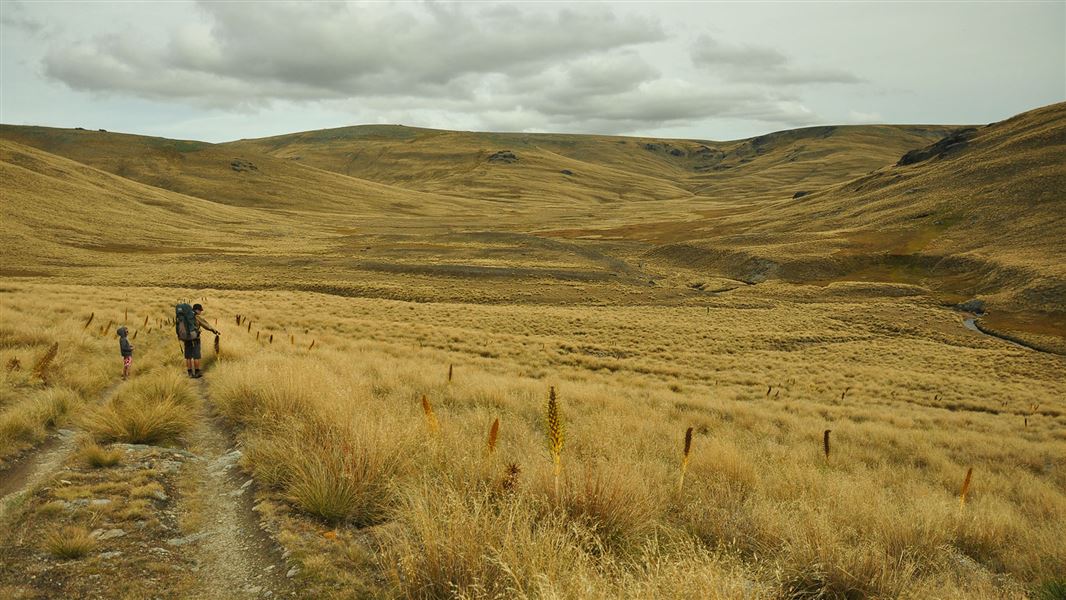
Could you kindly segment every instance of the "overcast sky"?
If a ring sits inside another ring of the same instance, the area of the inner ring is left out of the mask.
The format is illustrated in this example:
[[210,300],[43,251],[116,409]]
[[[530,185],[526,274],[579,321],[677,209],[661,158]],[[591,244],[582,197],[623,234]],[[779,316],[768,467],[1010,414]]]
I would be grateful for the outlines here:
[[724,140],[814,124],[870,123],[985,123],[1066,99],[1066,2],[842,3],[373,3],[181,2],[159,3],[17,2],[2,0],[0,119],[3,123],[95,128],[179,138],[220,141],[366,123],[393,123],[445,129],[626,134]]

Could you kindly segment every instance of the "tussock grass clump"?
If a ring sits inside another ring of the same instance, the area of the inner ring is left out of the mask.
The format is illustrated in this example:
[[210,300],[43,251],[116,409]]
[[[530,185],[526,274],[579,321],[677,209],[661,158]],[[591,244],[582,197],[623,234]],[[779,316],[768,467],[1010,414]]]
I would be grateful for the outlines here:
[[61,422],[80,401],[80,395],[74,390],[64,387],[57,387],[32,392],[26,399],[10,407],[0,414],[0,454],[24,444],[38,442],[46,436],[48,430]]
[[114,400],[86,416],[84,425],[93,435],[96,440],[102,442],[120,442],[144,444],[165,444],[178,441],[194,424],[194,417],[189,412],[189,407],[170,401],[153,402],[142,399]]
[[516,495],[503,504],[494,504],[488,497],[429,483],[405,495],[397,516],[405,527],[386,532],[377,558],[383,570],[390,574],[391,584],[400,598],[476,598],[539,597],[544,588],[580,569],[589,560],[579,549],[584,543],[581,530],[557,515],[542,515],[542,508],[528,498]]
[[83,558],[95,549],[97,545],[96,540],[91,537],[88,530],[83,527],[73,526],[65,526],[46,535],[43,541],[43,548],[54,557],[61,559],[76,559]]
[[624,551],[652,530],[658,521],[664,503],[639,484],[635,484],[641,475],[635,470],[616,465],[590,465],[582,469],[577,481],[568,481],[559,505],[570,518],[588,528],[595,536],[596,546],[586,549],[598,553],[600,547],[616,551]]
[[46,435],[44,428],[28,412],[22,411],[17,412],[7,411],[0,418],[0,449],[6,453],[19,446],[42,438]]
[[1066,575],[1060,579],[1048,580],[1038,585],[1034,591],[1033,596],[1034,600],[1061,600],[1066,599]]
[[122,394],[87,414],[82,423],[98,442],[119,442],[149,444],[164,444],[176,442],[194,425],[197,400],[187,381],[170,372],[161,372],[136,383]]
[[78,449],[78,457],[80,461],[92,468],[107,468],[117,465],[125,454],[122,450],[115,448],[107,449],[101,446],[92,440],[89,440]]
[[294,503],[304,511],[331,523],[347,523],[357,526],[368,526],[383,520],[393,502],[392,481],[402,471],[403,461],[396,448],[387,443],[387,436],[367,436],[364,431],[357,436],[353,431],[330,427],[321,427],[295,439],[276,439],[275,443],[287,446],[294,451],[286,462],[286,472],[282,480],[282,487]]

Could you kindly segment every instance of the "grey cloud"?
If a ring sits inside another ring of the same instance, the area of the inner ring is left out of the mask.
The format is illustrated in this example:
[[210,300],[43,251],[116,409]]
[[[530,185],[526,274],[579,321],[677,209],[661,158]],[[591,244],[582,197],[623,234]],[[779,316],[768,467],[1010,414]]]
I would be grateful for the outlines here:
[[698,37],[691,51],[691,56],[693,63],[730,81],[782,85],[818,84],[823,83],[842,83],[846,84],[859,83],[864,80],[844,70],[820,68],[803,68],[792,65],[785,55],[775,49],[758,46],[725,44],[705,35]]
[[[317,4],[273,4],[257,6],[254,11],[239,2],[201,5],[212,25],[180,30],[162,48],[130,40],[125,44],[99,38],[82,50],[56,49],[45,58],[46,73],[79,89],[122,92],[148,96],[209,97],[224,103],[230,96],[229,80],[246,84],[259,96],[299,100],[316,91],[323,98],[355,94],[386,95],[407,93],[414,90],[439,93],[457,79],[469,74],[507,73],[520,76],[570,58],[663,39],[664,34],[655,22],[617,17],[605,10],[576,12],[564,10],[553,15],[523,11],[507,6],[478,11],[460,6],[426,5],[427,10],[416,12],[394,6]],[[95,79],[76,74],[82,69],[95,73]],[[107,69],[87,63],[103,60]]]
[[46,27],[45,23],[28,16],[23,3],[16,1],[5,1],[0,6],[0,25],[33,35],[41,34],[45,31]]
[[[796,126],[812,124],[817,121],[817,115],[806,109],[797,98],[770,94],[755,88],[718,90],[700,87],[681,81],[657,79],[644,82],[630,89],[607,94],[576,94],[563,87],[552,86],[541,93],[517,93],[505,88],[487,98],[458,99],[454,98],[434,102],[433,109],[454,114],[477,114],[482,127],[492,130],[582,131],[590,133],[619,134],[661,126],[681,124],[714,117],[751,119]],[[418,99],[380,99],[359,102],[389,116],[409,114],[394,106],[412,106]]]
[[[438,4],[400,5],[311,3],[291,4],[201,3],[199,21],[171,27],[164,39],[145,39],[135,31],[97,36],[81,43],[56,45],[43,57],[44,74],[77,90],[232,110],[252,110],[278,102],[322,102],[375,110],[377,115],[466,115],[491,128],[580,129],[605,134],[722,116],[800,125],[812,118],[795,97],[771,94],[765,87],[743,83],[725,89],[667,78],[638,52],[641,46],[667,39],[658,21],[634,16],[619,16],[602,6],[550,10],[516,5]],[[796,75],[783,56],[763,49],[702,46],[702,60],[733,65],[756,64],[782,78]]]

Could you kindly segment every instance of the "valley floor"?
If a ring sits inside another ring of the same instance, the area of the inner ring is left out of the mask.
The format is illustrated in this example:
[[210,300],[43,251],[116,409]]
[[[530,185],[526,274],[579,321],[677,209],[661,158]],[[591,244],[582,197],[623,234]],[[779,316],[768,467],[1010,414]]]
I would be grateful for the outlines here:
[[[690,289],[679,301],[643,304],[635,287],[601,305],[485,304],[355,298],[301,291],[199,289],[185,293],[222,332],[218,353],[205,344],[207,376],[198,382],[185,379],[169,319],[180,293],[173,288],[67,285],[29,278],[7,278],[0,322],[0,597],[263,597],[866,598],[1053,598],[1066,587],[1066,386],[1064,357],[1015,345],[963,326],[966,315],[944,307],[913,286],[870,283],[724,285]],[[127,324],[136,347],[133,379],[119,383],[116,325]],[[545,423],[550,389],[562,424],[553,453]],[[685,457],[682,440],[691,427],[691,453]]]

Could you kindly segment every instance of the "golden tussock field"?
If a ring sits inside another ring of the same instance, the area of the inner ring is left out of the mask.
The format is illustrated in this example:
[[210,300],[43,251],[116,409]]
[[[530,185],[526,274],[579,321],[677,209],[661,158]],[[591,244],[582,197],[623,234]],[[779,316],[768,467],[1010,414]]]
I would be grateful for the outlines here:
[[[6,126],[2,134],[4,271],[0,342],[0,597],[227,597],[410,598],[1062,598],[1066,591],[1066,371],[1063,356],[1063,250],[1059,238],[1033,234],[1030,225],[1063,231],[1063,104],[980,129],[961,152],[895,165],[906,150],[927,147],[954,130],[925,126],[775,134],[764,141],[710,142],[481,134],[358,127],[218,145]],[[204,335],[204,379],[187,379],[170,319],[179,299],[202,303],[221,336]],[[123,382],[114,330],[127,325],[136,351],[132,378]],[[960,183],[962,161],[984,161],[996,176]],[[485,158],[503,147],[515,151],[519,162],[499,165]],[[593,179],[546,184],[562,168]]]

